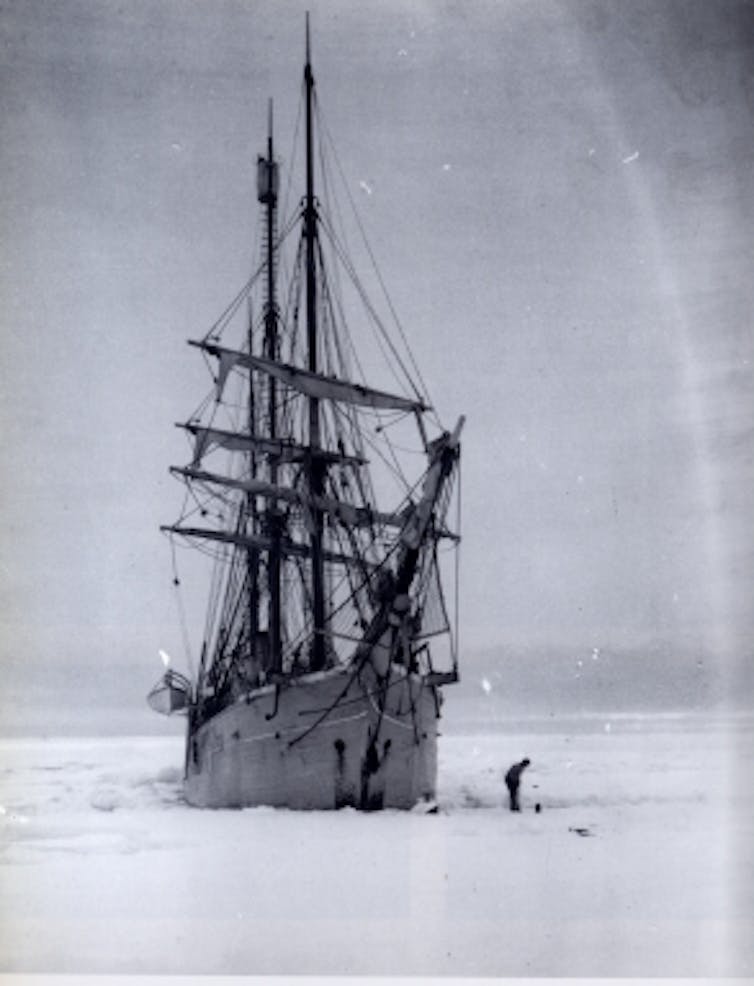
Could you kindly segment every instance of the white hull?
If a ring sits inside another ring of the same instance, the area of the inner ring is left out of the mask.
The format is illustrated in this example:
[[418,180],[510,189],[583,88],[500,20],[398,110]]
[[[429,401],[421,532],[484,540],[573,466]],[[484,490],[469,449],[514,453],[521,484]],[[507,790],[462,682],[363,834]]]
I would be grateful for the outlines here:
[[187,802],[198,807],[239,807],[264,805],[300,809],[334,809],[350,805],[362,809],[395,808],[406,809],[435,796],[437,761],[437,724],[440,698],[438,690],[420,677],[393,668],[386,688],[380,689],[372,670],[366,667],[357,677],[351,667],[301,677],[280,688],[269,685],[251,691],[220,711],[187,736],[185,791]]

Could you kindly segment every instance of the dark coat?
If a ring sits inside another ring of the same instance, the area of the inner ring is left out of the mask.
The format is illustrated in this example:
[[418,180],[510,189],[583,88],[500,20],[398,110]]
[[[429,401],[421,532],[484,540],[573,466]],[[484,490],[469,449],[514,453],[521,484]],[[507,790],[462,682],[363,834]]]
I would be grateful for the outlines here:
[[509,789],[512,788],[518,788],[520,781],[520,775],[526,768],[529,765],[527,761],[523,761],[520,763],[514,764],[507,772],[505,776],[505,782]]

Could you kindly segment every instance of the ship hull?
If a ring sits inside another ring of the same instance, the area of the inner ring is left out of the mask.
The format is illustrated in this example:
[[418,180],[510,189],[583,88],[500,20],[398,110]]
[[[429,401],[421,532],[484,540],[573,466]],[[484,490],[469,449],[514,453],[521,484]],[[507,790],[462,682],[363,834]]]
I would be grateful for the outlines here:
[[210,808],[264,806],[298,809],[336,809],[348,806],[366,810],[385,808],[408,809],[435,796],[437,765],[437,727],[440,697],[437,688],[419,676],[394,668],[382,682],[373,675],[343,669],[304,676],[283,686],[267,686],[250,691],[187,733],[185,795],[191,805]]

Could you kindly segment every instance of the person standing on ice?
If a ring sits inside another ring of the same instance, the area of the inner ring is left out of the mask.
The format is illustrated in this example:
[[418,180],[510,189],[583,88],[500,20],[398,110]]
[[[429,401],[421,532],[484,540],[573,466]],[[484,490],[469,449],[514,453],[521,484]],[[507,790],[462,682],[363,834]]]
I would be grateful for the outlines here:
[[518,798],[518,794],[520,783],[520,778],[523,771],[529,766],[530,762],[529,758],[524,758],[521,762],[515,764],[510,767],[505,776],[505,783],[508,789],[510,800],[510,810],[516,812],[520,811],[520,807]]

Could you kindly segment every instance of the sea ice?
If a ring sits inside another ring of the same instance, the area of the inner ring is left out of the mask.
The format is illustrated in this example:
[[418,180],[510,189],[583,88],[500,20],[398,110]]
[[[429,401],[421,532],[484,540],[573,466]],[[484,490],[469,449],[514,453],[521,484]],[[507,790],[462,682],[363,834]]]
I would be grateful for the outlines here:
[[[752,946],[754,815],[746,767],[752,757],[752,719],[611,716],[607,733],[603,717],[527,723],[517,730],[494,724],[441,736],[437,811],[299,813],[279,810],[203,811],[186,807],[181,798],[182,742],[173,737],[0,741],[0,971],[26,973],[541,976],[745,976],[754,973]],[[521,814],[509,813],[502,778],[508,765],[526,755],[533,761],[523,780]]]

